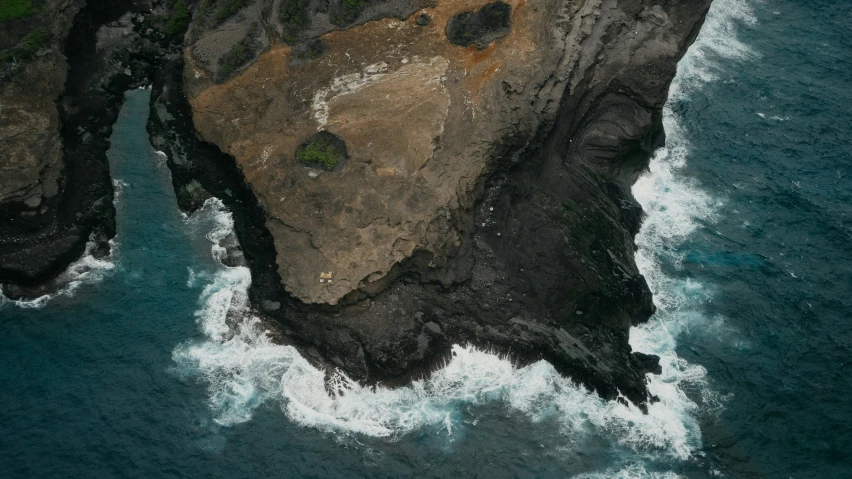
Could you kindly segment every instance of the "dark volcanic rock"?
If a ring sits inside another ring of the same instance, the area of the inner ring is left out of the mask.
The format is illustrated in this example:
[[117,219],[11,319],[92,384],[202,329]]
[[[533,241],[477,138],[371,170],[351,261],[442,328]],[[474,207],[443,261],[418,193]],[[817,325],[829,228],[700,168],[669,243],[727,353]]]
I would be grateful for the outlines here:
[[490,43],[506,36],[510,31],[511,6],[501,1],[490,3],[475,11],[461,13],[451,18],[447,24],[446,33],[449,40],[454,44],[462,46],[476,45],[479,49],[484,49]]
[[[113,187],[106,153],[109,148],[109,138],[127,89],[149,83],[163,55],[177,51],[153,21],[165,24],[165,7],[152,8],[151,2],[144,0],[115,0],[102,2],[52,2],[41,11],[52,21],[66,23],[54,27],[49,48],[59,49],[58,58],[68,59],[67,81],[64,62],[46,74],[41,67],[42,60],[36,60],[4,85],[5,92],[14,91],[16,82],[30,81],[37,92],[44,82],[64,82],[64,90],[57,89],[56,107],[47,99],[50,106],[59,111],[54,133],[61,136],[61,147],[56,150],[58,167],[51,166],[54,161],[46,157],[53,152],[41,152],[42,172],[36,176],[40,181],[29,188],[36,194],[7,194],[7,185],[0,181],[0,284],[5,284],[5,293],[13,297],[32,297],[41,295],[61,285],[53,280],[86,251],[87,242],[93,242],[88,252],[96,257],[108,256],[110,249],[109,241],[115,234],[115,211],[113,203]],[[16,166],[14,154],[9,155],[6,144],[0,162],[0,167]],[[18,135],[24,147],[31,149],[38,140]],[[29,81],[30,69],[44,77]],[[52,180],[58,183],[54,192],[49,185]],[[18,92],[14,99],[27,98]],[[32,21],[45,21],[35,16]],[[59,179],[49,180],[55,174]]]
[[[252,228],[272,232],[260,242],[237,229],[253,272],[253,299],[278,326],[277,339],[296,344],[305,356],[322,366],[340,369],[363,383],[403,384],[446,361],[452,343],[468,343],[509,353],[521,364],[545,358],[561,372],[613,399],[622,395],[640,406],[649,401],[644,374],[660,370],[655,357],[631,352],[628,328],[646,320],[654,310],[651,295],[633,260],[634,240],[642,213],[629,189],[662,139],[662,108],[678,61],[697,34],[710,0],[664,3],[589,0],[569,4],[549,3],[537,11],[513,1],[512,21],[528,27],[508,28],[509,11],[498,5],[485,22],[471,12],[461,18],[469,30],[432,24],[414,29],[387,21],[324,36],[328,49],[309,71],[281,68],[280,58],[288,51],[274,46],[245,71],[224,85],[211,85],[195,50],[190,50],[185,77],[196,126],[202,136],[235,156],[247,193],[259,200],[248,209]],[[294,146],[318,127],[344,135],[351,157],[342,173],[311,180],[290,169]],[[421,128],[429,142],[424,163],[393,163],[398,156],[378,157],[401,142],[415,158]],[[453,39],[467,31],[477,33],[463,44],[489,45],[484,51],[444,47],[447,38],[431,31],[438,28]],[[379,102],[398,85],[406,92],[420,74],[417,106],[398,96],[393,104]],[[423,213],[436,190],[457,201],[433,218]],[[351,53],[378,63],[344,71]],[[377,251],[380,261],[402,252],[391,266],[363,267]],[[221,181],[195,167],[210,192]],[[438,4],[434,18],[447,18],[448,7]],[[405,123],[412,108],[425,106],[420,115]],[[406,44],[410,52],[383,48],[388,44]],[[464,170],[478,161],[488,165],[481,170]],[[453,177],[474,178],[453,188]],[[334,262],[334,285],[324,279]],[[285,118],[289,128],[268,127]],[[278,84],[264,82],[277,76],[288,80]],[[221,119],[240,116],[239,126]],[[383,202],[370,199],[375,192],[385,195]],[[445,90],[421,88],[439,83]],[[433,173],[438,181],[424,188]],[[370,227],[385,228],[371,236]],[[442,95],[458,95],[450,103]],[[384,105],[373,112],[369,103]]]
[[416,17],[415,21],[418,26],[426,26],[430,24],[431,22],[431,17],[425,14],[421,14]]
[[[36,285],[57,274],[83,253],[86,243],[90,238],[101,245],[93,250],[102,254],[108,250],[107,240],[114,235],[113,191],[105,154],[108,145],[106,138],[117,113],[115,95],[123,95],[123,86],[106,84],[98,93],[86,93],[95,73],[96,30],[104,22],[116,20],[124,10],[110,5],[93,4],[85,7],[74,17],[69,17],[65,11],[57,11],[50,21],[64,21],[68,22],[52,39],[71,65],[67,73],[66,90],[58,103],[62,145],[59,187],[50,194],[43,193],[40,201],[19,203],[12,200],[0,205],[0,283],[14,283],[22,287]],[[65,78],[64,70],[56,69],[50,74],[61,80]],[[26,294],[26,289],[16,288],[16,295]],[[73,28],[69,22],[75,18]],[[48,5],[58,9],[60,5]]]
[[[324,11],[319,1],[253,0],[234,12],[204,11],[209,2],[196,3],[182,53],[169,42],[181,34],[157,35],[165,16],[145,14],[131,28],[121,19],[134,2],[91,3],[78,18],[66,50],[72,70],[60,110],[65,153],[65,185],[44,211],[18,224],[24,206],[4,207],[0,246],[0,282],[39,282],[79,255],[92,232],[102,242],[114,233],[111,189],[105,155],[109,133],[125,89],[153,79],[152,110],[148,127],[154,147],[166,152],[180,207],[191,212],[214,194],[232,210],[241,253],[233,242],[227,262],[248,265],[252,272],[251,302],[262,310],[277,340],[294,344],[312,362],[365,383],[404,384],[446,361],[453,343],[468,343],[510,354],[520,365],[545,358],[563,373],[610,398],[622,396],[641,406],[649,400],[644,374],[659,371],[658,358],[630,351],[629,326],[644,322],[654,310],[650,293],[632,258],[642,213],[629,189],[662,139],[662,109],[677,63],[697,33],[711,0],[653,3],[641,0],[548,1],[534,8],[523,1],[469,4],[467,14],[450,5],[434,5],[433,22],[386,20],[364,24],[370,19],[411,16],[421,2],[334,2]],[[300,142],[323,128],[345,139],[350,158],[339,172],[311,176],[292,156]],[[92,38],[105,22],[109,24],[98,50]],[[322,35],[320,50],[304,42]],[[323,281],[334,263],[334,283]],[[293,5],[293,16],[281,15],[286,5]]]
[[[298,55],[300,60],[316,58],[323,52],[310,43],[325,33],[339,29],[345,29],[371,21],[386,18],[405,19],[429,3],[421,0],[246,0],[238,3],[239,8],[228,10],[231,14],[225,14],[224,2],[198,2],[194,8],[193,25],[187,35],[187,44],[197,62],[211,73],[216,82],[224,82],[236,75],[255,60],[259,55],[277,41],[298,47],[308,43],[308,48],[302,47]],[[260,30],[271,35],[257,35]]]

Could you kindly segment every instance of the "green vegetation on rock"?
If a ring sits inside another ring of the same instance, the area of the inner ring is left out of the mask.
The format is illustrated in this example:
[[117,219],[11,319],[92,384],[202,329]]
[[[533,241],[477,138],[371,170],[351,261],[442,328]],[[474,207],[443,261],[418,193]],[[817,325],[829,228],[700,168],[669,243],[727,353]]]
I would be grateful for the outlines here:
[[253,55],[247,39],[244,39],[239,42],[227,53],[220,58],[219,63],[220,64],[219,75],[220,79],[224,79],[229,77],[233,73],[239,69],[251,59]]
[[219,59],[219,70],[217,74],[217,81],[222,82],[228,78],[247,64],[255,57],[258,48],[255,39],[259,29],[258,23],[253,23],[249,29],[247,36],[241,40],[229,51]]
[[348,25],[356,20],[365,6],[367,6],[369,0],[343,0],[340,11],[337,15],[333,15],[331,20],[333,24],[340,27]]
[[310,25],[310,18],[307,10],[310,0],[282,0],[279,12],[279,18],[283,28],[283,40],[292,45],[298,43],[302,34]]
[[35,11],[31,0],[0,0],[0,21],[27,16]]
[[223,23],[245,7],[249,5],[250,0],[228,0],[216,10],[214,18],[214,24],[219,25]]
[[47,44],[48,36],[49,34],[45,28],[37,28],[24,37],[21,43],[21,47],[27,54],[32,55],[41,49]]
[[15,66],[16,63],[26,62],[35,56],[36,53],[48,44],[49,34],[47,30],[43,28],[37,28],[25,36],[16,47],[8,49],[0,53],[0,67],[4,67],[9,63],[11,70],[6,71],[6,69],[2,68],[3,72],[0,76],[13,75],[19,71],[21,67],[20,65]]
[[295,160],[300,164],[311,167],[321,168],[327,171],[331,171],[338,167],[341,163],[347,159],[347,154],[345,142],[336,135],[327,131],[320,131],[311,137],[297,148],[295,154]]
[[300,64],[300,62],[314,60],[322,56],[326,49],[325,43],[320,38],[314,38],[298,44],[293,50],[294,62],[291,64],[294,66]]
[[171,15],[165,26],[166,34],[168,38],[173,38],[184,33],[189,25],[190,17],[189,10],[184,0],[177,0],[172,7]]

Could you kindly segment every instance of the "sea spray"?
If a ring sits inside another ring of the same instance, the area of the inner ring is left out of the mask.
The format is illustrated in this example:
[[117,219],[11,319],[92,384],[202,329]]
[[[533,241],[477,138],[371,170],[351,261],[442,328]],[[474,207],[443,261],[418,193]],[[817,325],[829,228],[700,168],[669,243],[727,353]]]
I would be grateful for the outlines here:
[[[80,286],[88,284],[96,284],[100,282],[111,272],[116,268],[116,264],[119,253],[119,243],[116,238],[109,240],[109,253],[106,257],[97,258],[93,253],[97,245],[93,237],[85,245],[84,253],[79,259],[72,263],[50,283],[50,287],[53,291],[31,299],[12,300],[4,296],[0,289],[0,305],[9,304],[24,308],[44,308],[51,300],[61,297],[73,297]],[[128,182],[118,179],[113,179],[114,203],[118,209],[123,190],[128,186]]]
[[[554,419],[574,444],[585,435],[611,436],[614,442],[649,457],[670,456],[685,458],[690,454],[691,439],[678,413],[653,404],[648,414],[643,414],[637,407],[603,399],[556,372],[552,365],[543,360],[519,369],[507,358],[471,347],[454,346],[452,359],[428,378],[397,389],[362,387],[339,372],[337,379],[343,393],[328,395],[324,372],[314,367],[291,346],[275,344],[245,300],[251,274],[246,267],[227,267],[223,265],[211,282],[204,287],[196,317],[205,338],[179,345],[173,353],[177,374],[200,377],[208,384],[210,406],[217,424],[228,426],[249,421],[258,406],[274,400],[291,421],[325,431],[397,439],[413,431],[424,428],[443,430],[449,437],[463,425],[455,419],[459,411],[468,406],[503,404],[510,410],[524,415],[534,422]],[[186,220],[194,230],[209,229],[205,235],[212,244],[211,253],[220,258],[223,248],[217,243],[229,235],[234,224],[231,215],[218,199],[210,199],[198,212]]]
[[[340,374],[336,379],[344,393],[328,395],[324,372],[312,367],[293,347],[275,344],[245,300],[251,277],[246,267],[222,267],[202,293],[196,318],[205,338],[177,346],[172,356],[181,375],[202,377],[208,385],[210,406],[217,423],[228,426],[249,421],[257,407],[274,401],[293,422],[342,435],[357,434],[395,439],[420,428],[436,428],[452,436],[465,424],[453,419],[465,407],[497,403],[536,422],[554,420],[574,445],[591,435],[602,437],[642,457],[688,459],[701,444],[696,418],[700,406],[683,391],[697,385],[706,397],[714,396],[706,383],[706,371],[679,358],[675,352],[677,336],[689,323],[705,321],[698,308],[708,293],[702,285],[669,278],[663,273],[662,263],[678,265],[677,247],[699,226],[699,220],[710,221],[719,204],[679,172],[689,153],[686,134],[669,104],[664,119],[668,134],[667,146],[653,157],[649,173],[639,180],[633,192],[649,215],[637,240],[639,248],[637,263],[655,294],[659,312],[648,324],[631,330],[631,345],[637,350],[660,355],[664,374],[650,377],[650,391],[660,398],[644,415],[637,407],[603,399],[557,373],[553,367],[543,360],[519,369],[506,358],[470,347],[454,346],[452,360],[429,377],[401,388],[364,388]],[[702,33],[681,64],[671,92],[673,102],[682,101],[690,90],[716,78],[715,58],[745,58],[749,50],[735,39],[736,22],[751,22],[748,8],[733,0],[715,1]],[[220,259],[225,249],[218,243],[232,232],[233,220],[220,201],[213,199],[186,221],[209,225],[213,256]],[[628,478],[645,470],[641,464],[612,471]]]
[[621,468],[610,468],[603,472],[584,474],[575,477],[575,479],[677,479],[683,477],[671,472],[664,472],[648,471],[644,465],[640,463],[633,463]]
[[72,297],[81,285],[88,284],[94,284],[103,280],[107,274],[116,268],[115,259],[117,255],[118,243],[113,240],[109,240],[110,254],[103,258],[96,257],[93,253],[97,245],[93,239],[87,242],[83,256],[68,266],[58,277],[50,282],[55,288],[54,292],[44,294],[32,299],[25,299],[13,300],[6,297],[0,291],[0,305],[9,304],[24,308],[44,308],[51,300],[61,297]]
[[[639,269],[646,278],[658,309],[649,322],[631,329],[630,342],[634,350],[659,355],[662,375],[648,375],[650,392],[661,399],[651,410],[667,411],[681,418],[694,447],[700,446],[700,433],[696,419],[699,406],[706,412],[718,412],[724,398],[711,389],[707,382],[705,367],[688,363],[676,354],[677,338],[688,329],[707,327],[718,321],[703,314],[704,306],[712,297],[706,286],[695,280],[668,275],[664,271],[665,267],[680,269],[685,256],[680,246],[704,224],[714,221],[722,202],[711,197],[693,180],[682,173],[690,151],[688,136],[675,105],[689,101],[689,94],[707,83],[718,79],[719,60],[743,60],[755,54],[736,38],[736,29],[739,23],[753,24],[754,18],[747,4],[738,0],[716,0],[712,6],[700,34],[678,66],[677,75],[671,86],[669,100],[664,109],[663,121],[667,136],[665,147],[657,151],[651,160],[648,172],[638,179],[633,188],[633,195],[642,206],[646,216],[636,240],[638,248],[635,259]],[[697,390],[697,396],[687,397],[686,390]]]

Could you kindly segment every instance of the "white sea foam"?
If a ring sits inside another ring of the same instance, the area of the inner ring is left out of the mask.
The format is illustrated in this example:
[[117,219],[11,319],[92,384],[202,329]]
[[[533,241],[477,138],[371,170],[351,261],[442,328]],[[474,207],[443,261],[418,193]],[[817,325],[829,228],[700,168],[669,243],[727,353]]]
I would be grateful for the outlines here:
[[683,477],[671,472],[665,472],[647,471],[644,465],[640,463],[634,463],[622,468],[612,468],[602,472],[587,474],[576,476],[576,479],[677,479]]
[[[453,431],[462,426],[459,410],[468,405],[501,404],[535,422],[552,419],[559,423],[569,441],[578,442],[588,434],[603,435],[631,450],[651,456],[667,455],[682,458],[689,455],[695,439],[682,422],[683,411],[658,404],[652,405],[647,416],[635,407],[604,400],[557,373],[551,364],[543,361],[521,368],[515,367],[508,359],[469,347],[454,346],[454,359],[429,378],[398,389],[363,388],[340,373],[334,379],[344,386],[345,393],[332,397],[326,392],[325,373],[313,367],[293,347],[274,344],[258,319],[252,315],[245,298],[251,279],[247,267],[223,267],[203,290],[196,318],[205,336],[203,340],[179,345],[173,353],[177,373],[186,376],[202,377],[209,385],[209,402],[217,423],[228,426],[251,420],[257,406],[275,401],[291,420],[305,426],[346,434],[354,433],[394,439],[414,430],[429,427],[444,431],[451,440]],[[221,255],[220,241],[230,234],[233,223],[230,215],[219,200],[212,199],[197,213],[186,220],[195,228],[208,227],[213,255]]]
[[[664,111],[664,124],[667,134],[666,146],[657,151],[651,161],[648,173],[642,176],[633,187],[633,193],[647,215],[636,240],[638,247],[635,260],[639,269],[647,279],[658,309],[651,321],[631,330],[630,343],[635,350],[660,355],[663,373],[659,376],[649,375],[651,392],[661,398],[660,402],[667,410],[676,411],[686,429],[692,432],[695,443],[700,439],[696,418],[700,403],[705,412],[717,412],[723,399],[706,384],[706,371],[702,366],[690,364],[675,353],[678,337],[685,331],[714,326],[719,318],[708,318],[702,311],[712,295],[700,282],[664,274],[663,265],[679,268],[684,260],[680,245],[702,225],[713,221],[722,203],[708,194],[693,180],[682,173],[690,153],[688,137],[677,112],[672,110],[671,105],[687,97],[707,82],[716,80],[720,59],[743,60],[756,55],[736,37],[736,24],[753,24],[754,18],[746,3],[736,0],[716,0],[696,41],[678,67],[678,73],[670,91],[670,100]],[[698,395],[686,396],[686,390],[696,391]]]
[[653,455],[664,454],[684,457],[689,454],[689,434],[680,424],[679,413],[654,405],[647,416],[634,407],[605,401],[558,374],[549,363],[542,361],[518,369],[507,359],[468,347],[454,346],[454,359],[429,378],[399,389],[363,388],[340,373],[335,379],[344,385],[344,394],[332,397],[326,392],[324,372],[312,367],[294,348],[273,343],[257,318],[247,313],[237,325],[229,323],[234,306],[244,311],[244,292],[251,282],[247,268],[224,268],[202,294],[202,305],[196,315],[206,340],[181,345],[172,353],[178,370],[183,375],[203,377],[209,383],[210,405],[219,424],[230,425],[248,421],[257,407],[271,401],[277,402],[288,417],[297,423],[327,431],[396,438],[422,427],[442,428],[449,437],[458,423],[458,413],[463,406],[501,403],[535,421],[555,418],[569,437],[579,438],[589,434],[610,435],[621,444],[634,450]]
[[[12,300],[6,297],[0,291],[0,305],[11,304],[23,308],[41,308],[45,306],[52,300],[59,297],[72,297],[81,285],[88,284],[94,284],[103,280],[116,266],[116,259],[118,255],[119,244],[115,238],[109,240],[110,252],[106,258],[96,258],[92,253],[96,245],[93,239],[87,242],[83,255],[69,266],[53,281],[56,291],[32,299]],[[117,209],[124,189],[129,183],[115,178],[112,182],[114,189],[114,203]]]
[[[705,221],[711,221],[719,204],[679,172],[689,155],[689,144],[675,112],[667,108],[664,122],[668,133],[667,147],[654,155],[649,172],[636,183],[634,193],[649,215],[638,237],[637,262],[655,294],[659,312],[649,324],[631,330],[631,345],[637,350],[661,355],[663,375],[651,376],[650,391],[661,399],[644,415],[637,408],[603,400],[559,375],[550,364],[541,361],[519,369],[500,356],[468,347],[455,346],[453,359],[429,378],[399,389],[363,388],[342,375],[335,376],[345,393],[331,397],[326,391],[324,373],[310,365],[294,348],[275,344],[248,306],[246,292],[251,280],[247,267],[222,267],[202,293],[196,317],[205,338],[180,345],[172,352],[178,374],[203,378],[209,386],[209,403],[217,423],[227,426],[249,421],[259,405],[274,403],[294,422],[327,431],[393,438],[428,426],[442,431],[450,437],[465,424],[460,420],[461,411],[468,405],[501,404],[533,421],[556,420],[568,441],[580,444],[589,434],[605,438],[642,456],[689,458],[700,445],[700,433],[696,420],[700,405],[683,392],[696,386],[708,397],[713,395],[705,385],[706,372],[701,366],[689,364],[675,354],[676,340],[682,331],[706,320],[695,307],[709,295],[701,284],[673,279],[663,274],[661,264],[679,265],[677,247]],[[699,39],[680,65],[678,77],[671,90],[674,100],[714,78],[714,60],[721,58],[742,58],[752,53],[734,37],[734,22],[752,22],[748,9],[734,0],[716,0]],[[209,224],[213,256],[220,259],[225,249],[218,243],[232,233],[233,220],[220,201],[213,199],[186,221],[198,228]],[[673,474],[648,473],[641,463],[589,477],[678,477]]]
[[165,152],[158,150],[155,152],[156,158],[156,162],[159,167],[166,167],[167,165],[168,160],[168,156]]
[[118,244],[110,239],[110,253],[108,257],[101,259],[95,257],[92,253],[96,245],[91,239],[86,245],[84,255],[79,259],[67,267],[68,268],[53,281],[59,288],[54,292],[31,299],[11,300],[0,293],[0,305],[11,304],[23,308],[42,308],[52,300],[59,297],[72,297],[81,285],[98,283],[110,272],[115,268],[114,260],[117,254]]
[[[11,304],[23,308],[41,308],[45,306],[52,300],[59,297],[72,297],[81,285],[99,283],[111,272],[115,269],[119,250],[119,244],[114,237],[109,241],[110,251],[108,256],[104,258],[96,258],[92,253],[96,245],[93,239],[87,242],[84,253],[81,258],[71,264],[53,282],[56,288],[54,292],[31,299],[23,300],[12,300],[6,297],[0,291],[0,305]],[[128,182],[118,179],[112,179],[114,193],[113,202],[116,209],[118,209],[124,189],[129,186]]]
[[119,179],[113,179],[112,183],[114,192],[114,199],[113,199],[115,207],[118,208],[119,202],[125,188],[130,184],[123,180]]
[[743,60],[756,57],[757,53],[739,39],[737,32],[742,25],[754,25],[756,19],[749,3],[743,0],[714,0],[696,41],[678,65],[677,74],[670,87],[670,100],[676,100],[712,81],[719,80],[723,72],[723,60]]

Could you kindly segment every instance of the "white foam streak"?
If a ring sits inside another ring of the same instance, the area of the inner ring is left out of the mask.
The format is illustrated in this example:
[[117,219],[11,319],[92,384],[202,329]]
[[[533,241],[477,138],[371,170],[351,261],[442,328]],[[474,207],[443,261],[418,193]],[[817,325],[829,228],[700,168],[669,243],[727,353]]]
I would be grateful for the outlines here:
[[61,297],[72,297],[81,285],[99,283],[105,276],[115,268],[114,258],[116,257],[118,247],[116,242],[110,239],[110,253],[106,258],[100,259],[95,257],[92,253],[96,245],[91,239],[86,245],[84,255],[72,264],[52,282],[60,287],[54,292],[30,299],[11,300],[0,293],[0,305],[10,304],[23,308],[35,309],[42,308],[54,299]]
[[[633,192],[649,215],[637,239],[639,250],[636,260],[655,294],[659,311],[653,321],[631,331],[631,344],[637,350],[661,355],[663,375],[650,376],[650,391],[661,399],[649,407],[648,414],[615,401],[606,401],[558,374],[551,364],[541,361],[519,369],[505,358],[469,347],[454,346],[454,359],[427,379],[397,389],[363,388],[339,373],[332,381],[344,393],[328,395],[324,372],[312,367],[293,347],[274,344],[259,319],[252,314],[246,299],[251,280],[248,268],[223,266],[203,292],[197,320],[205,338],[176,347],[173,356],[179,374],[203,377],[209,386],[209,402],[217,423],[228,426],[250,420],[259,405],[276,402],[290,419],[305,426],[341,433],[397,438],[412,431],[429,427],[444,431],[450,438],[461,426],[461,411],[468,405],[500,404],[535,421],[556,421],[568,442],[579,443],[589,435],[605,438],[643,457],[689,458],[700,445],[700,432],[695,419],[699,406],[683,392],[686,385],[704,385],[706,371],[679,358],[675,352],[679,333],[704,318],[692,307],[708,296],[701,284],[669,278],[663,273],[662,264],[680,265],[678,246],[704,222],[711,220],[719,204],[680,173],[690,149],[675,112],[667,108],[665,118],[668,140],[666,148],[654,155],[649,172],[638,181]],[[737,42],[732,29],[736,19],[748,21],[748,10],[735,0],[716,0],[699,39],[681,64],[678,83],[673,84],[672,98],[678,98],[713,76],[712,58],[729,58],[748,55],[748,49]],[[219,244],[232,233],[233,220],[220,201],[213,199],[186,221],[196,226],[212,224],[208,235],[214,257],[221,259],[225,249]],[[640,463],[592,477],[677,477],[672,474],[647,473]]]
[[[395,439],[415,430],[429,427],[444,431],[449,438],[460,425],[460,410],[467,405],[501,404],[535,422],[554,419],[572,442],[576,442],[588,434],[606,435],[627,448],[651,456],[663,455],[688,456],[692,439],[679,417],[680,410],[654,405],[647,415],[634,407],[606,401],[558,374],[549,363],[542,361],[518,369],[508,359],[470,347],[455,346],[453,359],[429,378],[395,389],[362,387],[339,373],[333,379],[343,394],[329,395],[326,390],[325,373],[313,367],[293,347],[274,344],[261,322],[252,314],[245,300],[250,281],[249,269],[242,267],[223,267],[202,291],[200,308],[196,315],[205,339],[180,345],[173,353],[177,373],[186,376],[201,376],[209,386],[209,403],[218,424],[229,426],[250,420],[256,408],[264,403],[277,402],[288,417],[301,425],[344,434],[358,434]],[[194,227],[208,225],[213,255],[222,254],[218,242],[229,236],[234,221],[219,200],[213,199],[187,221]]]
[[600,473],[584,474],[576,477],[576,479],[676,479],[682,477],[672,472],[651,472],[647,471],[644,465],[640,463],[634,463],[620,469],[609,469],[604,472]]
[[[79,287],[85,284],[94,284],[103,280],[109,273],[115,269],[119,246],[118,242],[114,239],[109,240],[110,251],[108,256],[104,258],[97,258],[92,253],[96,245],[92,238],[87,242],[83,256],[68,266],[65,271],[52,281],[53,285],[57,287],[56,291],[31,299],[12,300],[6,297],[0,292],[0,305],[11,304],[21,308],[38,309],[42,308],[55,298],[64,297],[73,297]],[[124,188],[128,186],[127,182],[115,178],[112,183],[114,188],[114,204],[117,209]]]
[[233,219],[231,214],[226,208],[220,199],[214,197],[205,201],[201,208],[189,217],[185,217],[190,227],[196,230],[207,230],[205,236],[212,244],[212,253],[215,260],[221,262],[227,252],[227,248],[222,244],[225,239],[234,234]]
[[742,0],[714,0],[701,31],[687,54],[678,65],[677,75],[673,81],[670,90],[670,101],[679,99],[695,89],[700,89],[702,85],[719,79],[722,71],[720,60],[743,60],[756,57],[757,53],[740,41],[737,32],[741,25],[752,25],[757,21],[748,2]]
[[[721,205],[682,172],[690,153],[690,146],[678,113],[670,106],[686,98],[705,83],[716,79],[720,59],[745,59],[755,54],[736,38],[737,24],[752,24],[755,20],[745,2],[734,0],[715,0],[699,37],[679,65],[677,76],[671,87],[669,100],[664,113],[664,124],[667,134],[666,147],[656,152],[651,161],[648,173],[642,176],[633,187],[633,193],[647,215],[636,240],[638,246],[636,264],[648,281],[658,310],[649,323],[631,329],[630,343],[635,350],[659,355],[663,373],[659,376],[649,375],[649,390],[661,399],[651,410],[661,409],[680,418],[692,445],[700,446],[700,433],[696,419],[699,407],[695,400],[700,402],[705,411],[717,410],[722,399],[706,384],[706,371],[702,366],[690,364],[676,354],[677,339],[685,331],[706,326],[710,321],[702,312],[711,295],[702,284],[694,280],[670,276],[664,273],[663,265],[679,269],[684,261],[680,246],[704,223],[713,221]],[[690,399],[684,390],[697,390],[699,397]]]

